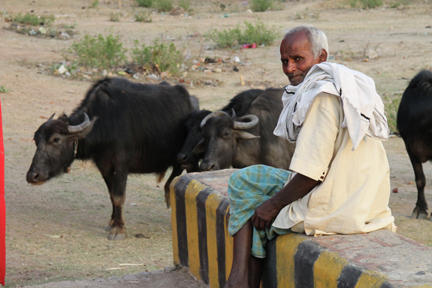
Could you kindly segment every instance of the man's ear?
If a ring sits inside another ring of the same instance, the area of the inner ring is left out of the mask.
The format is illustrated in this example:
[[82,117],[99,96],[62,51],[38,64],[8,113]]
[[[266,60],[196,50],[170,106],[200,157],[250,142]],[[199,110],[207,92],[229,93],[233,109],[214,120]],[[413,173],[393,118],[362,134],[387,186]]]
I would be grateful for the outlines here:
[[327,61],[327,59],[328,55],[326,50],[325,49],[321,49],[321,52],[319,56],[319,63]]

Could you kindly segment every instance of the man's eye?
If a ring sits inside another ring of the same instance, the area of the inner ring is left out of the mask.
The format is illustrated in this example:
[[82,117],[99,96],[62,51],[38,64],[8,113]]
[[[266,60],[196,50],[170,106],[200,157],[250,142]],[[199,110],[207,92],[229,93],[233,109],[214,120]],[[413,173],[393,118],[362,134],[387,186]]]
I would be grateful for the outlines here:
[[288,63],[288,61],[286,60],[282,60],[282,64],[287,65]]
[[303,59],[300,57],[296,57],[293,59],[297,62],[301,61]]

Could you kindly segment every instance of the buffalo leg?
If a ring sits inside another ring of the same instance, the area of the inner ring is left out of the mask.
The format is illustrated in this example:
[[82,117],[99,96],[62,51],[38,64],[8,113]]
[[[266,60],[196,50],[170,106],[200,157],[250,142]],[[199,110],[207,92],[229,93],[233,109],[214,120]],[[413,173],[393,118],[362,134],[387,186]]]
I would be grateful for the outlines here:
[[171,175],[170,175],[165,184],[164,187],[165,195],[164,193],[165,198],[165,202],[168,209],[170,206],[170,197],[169,193],[170,185],[172,181],[174,178],[175,177],[181,174],[183,170],[183,168],[179,167],[181,166],[177,164],[173,166]]
[[428,209],[426,200],[425,198],[424,189],[426,182],[421,161],[418,160],[413,153],[411,153],[409,149],[407,149],[413,168],[415,176],[416,185],[418,192],[417,202],[412,214],[412,217],[421,218],[427,218],[428,214],[427,213],[427,209]]
[[116,168],[110,165],[106,165],[108,163],[104,163],[105,165],[97,165],[102,175],[108,189],[110,195],[110,199],[112,204],[112,211],[111,218],[109,222],[108,231],[109,231],[108,238],[110,240],[120,240],[126,238],[126,230],[123,219],[122,214],[122,207],[124,203],[125,199],[125,194],[127,178],[127,172],[121,172],[121,169]]

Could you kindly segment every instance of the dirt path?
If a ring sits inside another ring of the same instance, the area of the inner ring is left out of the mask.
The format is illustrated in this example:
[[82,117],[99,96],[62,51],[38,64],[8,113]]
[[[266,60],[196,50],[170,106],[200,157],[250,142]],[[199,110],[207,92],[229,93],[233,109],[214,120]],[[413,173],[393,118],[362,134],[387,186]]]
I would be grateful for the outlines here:
[[[30,186],[25,181],[25,175],[34,152],[33,135],[35,129],[53,113],[71,112],[83,97],[91,82],[64,79],[46,74],[37,65],[50,65],[63,59],[63,51],[76,40],[42,39],[19,34],[0,28],[0,82],[9,92],[0,94],[2,103],[6,158],[7,244],[7,284],[12,287],[64,280],[119,276],[158,270],[172,266],[170,215],[164,204],[162,188],[158,186],[154,175],[131,175],[128,181],[125,217],[129,238],[123,241],[108,241],[104,229],[109,217],[111,206],[104,183],[95,168],[90,163],[74,162],[70,173],[40,186]],[[411,77],[422,68],[432,67],[432,33],[431,24],[432,4],[421,1],[414,5],[397,9],[383,8],[372,10],[339,9],[328,1],[287,1],[284,10],[261,13],[248,13],[242,1],[233,1],[233,5],[223,12],[212,2],[191,1],[196,5],[195,14],[175,16],[158,13],[152,14],[153,23],[138,23],[133,21],[133,1],[123,1],[123,8],[119,10],[115,2],[102,1],[97,8],[89,9],[90,1],[57,1],[54,7],[49,0],[28,0],[22,1],[2,0],[0,6],[0,25],[7,28],[4,15],[21,13],[54,14],[59,23],[75,24],[78,34],[76,39],[86,34],[118,34],[129,49],[135,39],[149,43],[156,39],[169,39],[193,57],[221,57],[232,59],[235,55],[240,58],[239,72],[234,72],[228,63],[220,73],[190,72],[188,77],[218,80],[221,84],[217,86],[187,87],[191,94],[198,95],[202,108],[213,109],[221,107],[237,92],[254,87],[279,87],[287,83],[279,65],[278,42],[271,46],[240,50],[214,50],[203,35],[213,28],[225,28],[259,19],[282,35],[287,28],[303,24],[312,24],[324,30],[330,38],[330,53],[335,60],[366,73],[375,79],[379,93],[385,98],[400,95]],[[400,232],[428,245],[432,245],[432,221],[408,218],[415,204],[416,195],[412,170],[400,138],[392,138],[385,144],[390,162],[392,187],[399,190],[391,195],[391,206],[396,217]],[[121,22],[109,22],[111,12],[122,12]],[[432,175],[429,165],[426,174],[428,184],[432,183]],[[431,190],[427,186],[426,196],[432,204]],[[241,86],[240,74],[247,85]]]

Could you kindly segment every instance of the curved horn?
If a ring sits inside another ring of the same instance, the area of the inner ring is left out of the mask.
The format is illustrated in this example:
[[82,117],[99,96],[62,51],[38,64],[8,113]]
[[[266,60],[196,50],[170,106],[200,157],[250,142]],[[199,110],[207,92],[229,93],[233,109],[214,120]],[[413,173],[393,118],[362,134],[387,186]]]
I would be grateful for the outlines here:
[[228,113],[227,113],[223,111],[217,110],[219,111],[215,111],[209,114],[205,117],[203,119],[200,124],[200,128],[204,127],[206,123],[208,120],[208,119],[218,116],[225,115],[229,116]]
[[88,116],[87,113],[84,112],[84,120],[82,123],[75,125],[69,125],[68,128],[68,132],[71,133],[77,133],[81,132],[88,127],[93,124],[94,120],[92,121],[90,121]]
[[47,121],[49,121],[53,119],[55,115],[55,113],[53,113],[49,118]]
[[249,129],[257,125],[259,121],[259,119],[256,115],[252,114],[248,114],[238,118],[238,119],[234,121],[234,129],[243,130]]

